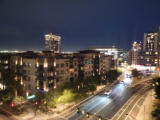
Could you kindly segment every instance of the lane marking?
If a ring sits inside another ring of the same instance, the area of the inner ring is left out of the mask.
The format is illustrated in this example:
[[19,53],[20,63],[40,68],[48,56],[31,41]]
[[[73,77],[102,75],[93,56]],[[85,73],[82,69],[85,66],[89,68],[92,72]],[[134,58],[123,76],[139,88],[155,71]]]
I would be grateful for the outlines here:
[[144,95],[140,97],[133,106],[131,110],[130,108],[130,111],[127,116],[127,118],[126,116],[124,120],[126,120],[135,107],[140,100],[144,97]]
[[[142,86],[144,87],[140,89],[140,91],[139,91],[132,96],[122,107],[119,111],[119,112],[116,113],[112,118],[112,119],[116,119],[115,118],[117,115],[117,113],[118,115],[121,110],[124,111],[120,114],[117,120],[121,117],[124,112],[130,105],[133,101],[134,100],[135,100],[137,96],[138,96],[140,92],[142,92],[143,88],[147,86]],[[128,104],[126,108],[123,110],[122,110],[125,105]]]
[[[130,103],[126,108],[121,114],[118,118],[118,119],[115,120],[118,120],[120,118],[126,110],[128,107],[129,109],[129,107],[133,101],[133,99],[131,103],[130,101]],[[137,96],[141,96],[140,95],[139,93],[143,92],[143,89],[142,89],[136,93],[136,97],[135,96],[134,101],[137,97]],[[141,97],[143,97],[142,95],[136,102],[135,104],[139,101]],[[146,87],[145,85],[144,87]],[[125,118],[125,120],[126,120],[126,119]]]
[[116,118],[114,117],[117,116],[122,109],[123,109],[125,105],[129,104],[132,99],[133,102],[133,99],[138,95],[134,95],[132,96],[128,99],[128,100],[119,110],[112,118],[112,119]]

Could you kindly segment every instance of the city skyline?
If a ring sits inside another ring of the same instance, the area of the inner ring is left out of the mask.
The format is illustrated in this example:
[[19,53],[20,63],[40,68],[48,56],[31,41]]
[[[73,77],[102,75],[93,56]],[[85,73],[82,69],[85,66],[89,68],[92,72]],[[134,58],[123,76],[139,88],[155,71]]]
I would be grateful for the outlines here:
[[102,46],[115,45],[127,50],[131,47],[131,43],[136,40],[137,41],[143,41],[143,37],[144,33],[152,31],[158,31],[158,27],[160,24],[160,16],[158,16],[159,7],[158,5],[160,2],[156,0],[152,1],[145,0],[139,1],[130,1],[124,0],[123,2],[114,0],[115,1],[104,1],[98,2],[89,0],[84,2],[80,1],[76,2],[70,0],[70,2],[50,1],[36,1],[28,2],[16,0],[14,1],[7,1],[2,0],[0,3],[1,14],[2,16],[0,22],[1,27],[0,32],[0,39],[1,43],[0,46],[1,50],[9,49],[12,50],[18,49],[19,50],[44,50],[44,46],[45,40],[44,35],[51,32],[54,34],[61,36],[62,47],[62,51],[76,51],[88,48],[90,46]]
[[160,0],[82,0],[7,0],[0,0],[0,13],[1,17],[0,22],[0,97],[0,120],[82,120],[126,120],[130,119],[139,120],[160,120],[160,29]]

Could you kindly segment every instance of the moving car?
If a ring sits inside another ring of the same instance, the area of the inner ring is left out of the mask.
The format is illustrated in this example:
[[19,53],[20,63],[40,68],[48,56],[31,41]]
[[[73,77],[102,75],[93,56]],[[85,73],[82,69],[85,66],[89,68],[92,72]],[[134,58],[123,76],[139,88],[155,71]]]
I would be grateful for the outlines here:
[[108,89],[107,87],[104,93],[104,95],[105,95],[109,96],[112,92],[112,90],[109,86]]
[[125,82],[121,80],[120,83],[121,84],[123,84]]

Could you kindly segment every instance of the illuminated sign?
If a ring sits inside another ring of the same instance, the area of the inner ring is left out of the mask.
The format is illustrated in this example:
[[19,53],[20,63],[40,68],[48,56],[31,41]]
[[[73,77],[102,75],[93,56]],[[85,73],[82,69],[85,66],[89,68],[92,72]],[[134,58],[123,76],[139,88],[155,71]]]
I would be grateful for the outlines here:
[[28,100],[35,98],[35,95],[30,95],[32,96],[28,96],[27,99]]

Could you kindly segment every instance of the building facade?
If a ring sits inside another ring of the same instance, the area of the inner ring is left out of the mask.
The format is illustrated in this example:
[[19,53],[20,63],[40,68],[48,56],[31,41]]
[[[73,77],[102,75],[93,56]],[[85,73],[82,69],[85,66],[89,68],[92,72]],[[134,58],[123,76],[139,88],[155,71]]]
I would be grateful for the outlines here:
[[61,51],[61,37],[53,34],[51,33],[47,34],[45,36],[45,50],[48,51],[53,51],[55,53],[60,53]]
[[93,50],[100,51],[100,53],[103,53],[108,56],[113,56],[115,60],[116,59],[117,59],[121,57],[123,53],[123,49],[120,48],[116,46],[111,46],[109,47],[90,47],[89,50]]
[[144,56],[144,64],[147,66],[159,66],[159,55],[158,55],[160,50],[158,49],[160,49],[159,45],[160,47],[160,42],[158,38],[158,33],[156,32],[151,32],[149,33],[145,33],[144,36],[143,52]]
[[128,62],[132,65],[141,65],[142,63],[143,58],[142,53],[142,46],[141,42],[134,42],[133,41],[132,46],[130,53],[130,62]]
[[84,79],[85,78],[92,76],[99,75],[105,75],[106,72],[113,67],[112,65],[113,57],[111,56],[107,56],[102,53],[98,51],[86,50],[82,51],[78,52],[80,53],[66,54],[55,54],[52,52],[47,52],[47,51],[36,53],[32,51],[20,53],[13,54],[11,53],[6,54],[4,53],[0,53],[0,78],[3,79],[4,75],[3,73],[8,70],[12,68],[14,71],[15,76],[15,80],[17,81],[23,86],[27,96],[31,93],[35,93],[38,91],[48,91],[58,87],[60,87],[64,84],[68,82],[75,82],[80,78]]

